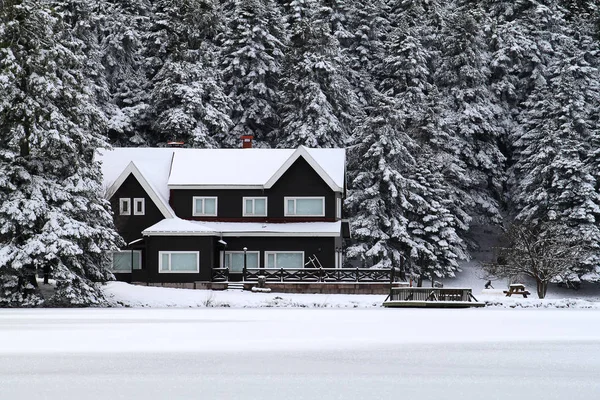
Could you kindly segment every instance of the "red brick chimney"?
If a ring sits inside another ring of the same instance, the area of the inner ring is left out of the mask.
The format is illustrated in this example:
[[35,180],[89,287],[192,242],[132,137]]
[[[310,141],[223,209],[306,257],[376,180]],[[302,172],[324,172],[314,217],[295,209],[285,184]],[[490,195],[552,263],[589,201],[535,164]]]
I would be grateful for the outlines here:
[[242,148],[252,148],[252,145],[253,135],[243,135],[241,136],[242,140]]

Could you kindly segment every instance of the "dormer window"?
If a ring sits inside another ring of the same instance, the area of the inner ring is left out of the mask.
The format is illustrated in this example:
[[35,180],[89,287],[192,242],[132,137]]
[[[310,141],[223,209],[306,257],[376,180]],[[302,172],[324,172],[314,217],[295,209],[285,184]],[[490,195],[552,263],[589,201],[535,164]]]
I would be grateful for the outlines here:
[[325,216],[325,212],[324,205],[325,201],[324,197],[284,197],[285,207],[285,216],[302,217],[307,216],[316,217],[321,216],[319,217]]
[[243,197],[243,216],[267,216],[267,197]]
[[145,199],[143,198],[134,198],[133,207],[133,211],[134,215],[145,215]]
[[193,197],[193,216],[217,216],[217,197]]
[[131,199],[129,198],[121,198],[120,197],[119,202],[120,215],[131,215]]

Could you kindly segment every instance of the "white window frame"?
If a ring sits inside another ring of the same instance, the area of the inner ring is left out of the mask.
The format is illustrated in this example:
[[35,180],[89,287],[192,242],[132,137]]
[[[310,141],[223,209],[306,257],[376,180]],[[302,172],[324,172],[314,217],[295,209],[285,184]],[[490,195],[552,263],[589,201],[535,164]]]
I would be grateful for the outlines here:
[[[199,269],[200,259],[199,251],[158,251],[158,273],[170,273],[181,274],[179,273],[188,274],[199,273]],[[171,259],[171,254],[196,254],[196,271],[182,271],[162,270],[162,256],[165,254],[169,254],[169,267],[170,269],[172,264]]]
[[[291,196],[287,197],[287,195],[284,199],[284,216],[289,217],[325,217],[325,196]],[[322,214],[317,215],[313,214],[308,215],[302,214],[290,214],[288,208],[288,201],[293,199],[294,203],[294,212],[296,207],[295,201],[298,199],[303,199],[308,200],[321,199],[323,204],[323,210]]]
[[[233,254],[242,254],[245,252],[241,251],[234,251],[224,250],[226,251],[221,251],[220,258],[220,262],[221,268],[225,268],[225,259],[226,255]],[[260,251],[246,251],[246,255],[253,254],[257,254],[258,268],[261,268],[260,263]]]
[[[142,269],[142,251],[140,250],[120,250],[118,251],[112,251],[111,254],[111,272],[116,273],[131,273],[133,269],[134,270],[138,270]],[[130,255],[131,255],[132,251],[134,253],[138,253],[140,262],[139,268],[133,268],[133,264],[132,267],[129,271],[115,271],[113,270],[114,262],[114,254],[117,253],[126,253]]]
[[[133,214],[136,215],[145,215],[145,198],[134,198],[133,201]],[[141,204],[141,211],[138,211],[138,204]]]
[[[246,217],[257,216],[262,217],[267,216],[268,212],[268,198],[266,197],[244,197],[242,198],[243,204],[243,216]],[[254,213],[255,205],[254,201],[256,200],[264,200],[265,202],[265,213],[263,214],[258,214]],[[247,200],[252,200],[252,209],[253,207],[252,213],[249,213],[247,209],[246,208],[246,201],[249,201]]]
[[[218,198],[215,196],[193,196],[192,201],[193,212],[192,216],[217,216],[218,212]],[[199,199],[203,199],[203,210],[205,207],[205,200],[208,199],[214,199],[215,201],[215,213],[213,214],[206,214],[202,209],[200,213],[196,208],[196,200],[198,200]]]
[[268,256],[272,254],[275,255],[274,264],[276,265],[273,267],[272,268],[279,269],[277,266],[277,254],[282,253],[288,254],[292,253],[297,254],[302,254],[302,265],[298,268],[304,268],[305,264],[304,263],[305,258],[304,253],[306,252],[302,251],[265,251],[264,258],[264,268],[269,268],[268,265]]
[[[129,198],[120,198],[119,201],[119,205],[120,215],[131,215],[131,199]],[[124,205],[126,204],[127,206],[127,210],[124,210]]]
[[342,217],[342,199],[341,197],[337,197],[336,200],[336,217],[337,219],[341,219]]

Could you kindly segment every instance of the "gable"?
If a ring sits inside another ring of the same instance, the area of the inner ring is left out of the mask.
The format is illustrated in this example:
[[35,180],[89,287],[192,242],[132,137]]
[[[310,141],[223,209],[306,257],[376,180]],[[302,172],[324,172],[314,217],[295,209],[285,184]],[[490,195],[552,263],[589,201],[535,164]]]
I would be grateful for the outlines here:
[[[130,173],[116,190],[110,199],[111,206],[113,210],[114,220],[115,226],[117,230],[127,243],[131,242],[142,237],[141,231],[157,223],[165,218],[161,211],[134,175]],[[140,198],[144,198],[144,215],[136,215],[132,213],[128,215],[120,215],[120,198],[131,199],[131,207],[133,207],[133,201]]]
[[[342,179],[340,182],[336,182],[327,172],[319,162],[317,162],[306,147],[300,146],[270,178],[265,185],[265,188],[270,188],[285,174],[287,170],[299,160],[303,159],[310,167],[331,190],[335,192],[343,192],[343,172],[342,175]],[[312,152],[318,152],[319,150],[323,150],[330,153],[330,157],[334,160],[333,165],[329,161],[326,165],[330,167],[339,167],[337,168],[331,168],[331,173],[335,170],[339,170],[340,165],[335,165],[340,163],[343,171],[345,161],[345,157],[336,157],[335,154],[340,152],[340,149],[311,149]],[[342,149],[341,153],[344,154]]]
[[140,185],[144,192],[151,200],[160,211],[165,218],[172,218],[176,215],[167,202],[144,176],[132,161],[127,166],[107,190],[107,196],[110,200],[129,177],[133,176],[138,184]]
[[316,196],[321,196],[327,193],[333,193],[332,189],[304,158],[300,157],[294,161],[292,165],[286,169],[277,181],[271,186],[271,191],[276,192],[280,192],[289,195]]

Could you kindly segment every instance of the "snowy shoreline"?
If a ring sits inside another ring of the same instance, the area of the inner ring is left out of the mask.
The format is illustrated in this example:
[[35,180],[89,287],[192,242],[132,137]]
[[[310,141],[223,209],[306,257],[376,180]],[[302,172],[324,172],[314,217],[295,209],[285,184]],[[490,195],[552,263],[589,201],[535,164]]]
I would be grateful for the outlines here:
[[[220,291],[181,289],[137,286],[121,282],[109,282],[103,289],[111,307],[154,308],[362,308],[381,308],[386,295],[311,294],[277,293],[257,293],[228,290]],[[478,300],[485,302],[487,308],[513,308],[517,309],[546,308],[573,309],[600,309],[600,298],[560,298],[544,299],[530,298],[526,299],[514,298],[508,298],[498,295],[488,295],[476,294]]]

